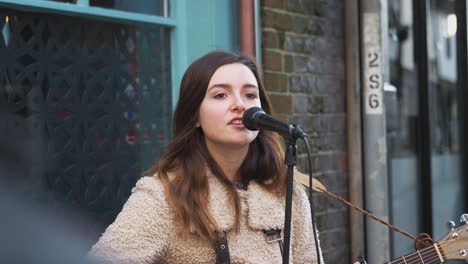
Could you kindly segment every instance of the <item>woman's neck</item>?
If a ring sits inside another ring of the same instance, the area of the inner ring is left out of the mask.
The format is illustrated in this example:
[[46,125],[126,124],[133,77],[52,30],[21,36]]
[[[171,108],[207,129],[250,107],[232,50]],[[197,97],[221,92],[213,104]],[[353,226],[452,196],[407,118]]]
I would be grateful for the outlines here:
[[249,148],[248,145],[240,148],[236,148],[221,146],[215,144],[211,144],[207,142],[207,147],[210,154],[217,163],[221,168],[226,176],[230,181],[235,182],[240,180],[239,169],[247,154]]

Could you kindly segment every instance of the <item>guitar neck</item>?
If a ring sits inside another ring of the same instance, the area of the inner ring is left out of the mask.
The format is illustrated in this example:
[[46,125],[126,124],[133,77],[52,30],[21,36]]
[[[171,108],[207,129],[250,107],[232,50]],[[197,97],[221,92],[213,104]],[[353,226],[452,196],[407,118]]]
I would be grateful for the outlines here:
[[432,264],[445,262],[447,258],[445,258],[441,248],[440,248],[439,244],[435,243],[434,245],[403,256],[390,262],[384,264]]

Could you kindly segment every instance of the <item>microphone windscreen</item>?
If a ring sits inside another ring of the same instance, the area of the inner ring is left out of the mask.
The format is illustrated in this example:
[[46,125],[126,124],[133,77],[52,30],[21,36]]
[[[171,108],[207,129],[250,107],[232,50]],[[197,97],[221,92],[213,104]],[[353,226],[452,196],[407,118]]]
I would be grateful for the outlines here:
[[243,123],[246,128],[253,131],[259,130],[259,128],[257,126],[257,122],[255,118],[256,115],[261,114],[265,114],[264,110],[262,108],[258,107],[253,107],[246,110],[243,115],[242,120]]

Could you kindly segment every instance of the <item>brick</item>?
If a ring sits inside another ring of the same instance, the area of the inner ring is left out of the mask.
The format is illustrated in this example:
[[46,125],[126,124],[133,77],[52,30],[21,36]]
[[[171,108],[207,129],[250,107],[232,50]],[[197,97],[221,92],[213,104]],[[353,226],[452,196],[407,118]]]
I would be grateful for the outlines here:
[[345,112],[345,97],[342,95],[335,96],[335,95],[326,95],[323,97],[324,105],[323,112],[326,113],[341,113]]
[[307,57],[301,56],[292,55],[289,55],[285,56],[285,66],[284,70],[287,72],[300,73],[304,73],[308,72],[308,61]]
[[280,114],[290,114],[292,111],[292,96],[283,94],[270,94],[269,97],[271,102],[273,106],[274,112]]
[[289,115],[287,114],[283,114],[273,113],[272,116],[277,119],[283,122],[288,123],[289,123]]
[[283,56],[280,52],[264,50],[262,55],[263,59],[263,69],[267,70],[278,71],[282,71],[283,65]]
[[325,59],[322,61],[322,65],[323,73],[333,75],[337,77],[338,79],[342,80],[345,78],[344,63],[343,61],[335,59]]
[[271,28],[276,29],[282,31],[286,31],[290,29],[291,28],[292,18],[290,15],[282,13],[274,12],[276,11],[270,10],[262,9],[261,13],[262,17],[261,24],[262,22],[262,27],[267,28]]
[[343,81],[327,77],[317,76],[316,79],[316,84],[317,92],[319,93],[330,94],[334,94],[338,93],[343,90],[344,90],[344,85]]
[[[350,260],[349,256],[350,254],[349,249],[349,245],[342,245],[347,242],[349,239],[350,238],[346,238],[347,240],[343,240],[340,244],[340,245],[333,247],[327,247],[327,250],[323,252],[323,256],[326,263],[352,263],[354,262]],[[349,234],[347,230],[343,229],[342,231],[346,234]],[[353,258],[357,258],[357,256],[352,256]]]
[[323,114],[319,116],[319,124],[318,131],[327,133],[332,132],[339,132],[344,133],[345,131],[346,124],[345,123],[345,116],[344,114],[332,115],[323,115]]
[[[319,196],[314,196],[314,209],[317,211],[323,211],[327,210],[328,211],[333,210],[346,209],[346,206],[340,202],[331,197],[323,195],[317,195]],[[346,199],[347,193],[348,192],[344,193],[336,193],[337,195]]]
[[327,136],[322,136],[315,139],[315,143],[319,151],[330,151],[329,137]]
[[[335,212],[331,212],[322,215],[316,216],[316,222],[322,229],[332,229],[341,228],[348,225],[348,215],[347,211],[337,211]],[[340,262],[335,262],[338,263]]]
[[345,134],[336,134],[334,135],[329,135],[330,148],[337,151],[347,151],[347,140]]
[[284,57],[284,71],[287,72],[292,72],[293,70],[293,55],[285,54]]
[[320,58],[316,57],[309,57],[307,63],[307,71],[311,73],[319,73],[323,72],[322,62]]
[[310,136],[314,135],[312,134],[317,130],[318,122],[318,118],[320,118],[316,116],[302,115],[297,115],[299,116],[294,116],[290,118],[290,122],[296,124],[302,128],[302,130]]
[[325,7],[322,10],[322,17],[324,18],[331,23],[343,25],[344,21],[344,8],[343,6],[339,6],[337,5],[333,6],[333,3],[329,2],[327,2]]
[[345,140],[345,136],[342,134],[333,134],[327,133],[327,136],[324,136],[317,140],[317,147],[318,147],[320,151],[345,151],[346,149]]
[[344,24],[328,23],[324,23],[326,24],[322,24],[323,34],[323,36],[327,38],[344,39]]
[[339,58],[341,58],[337,52],[341,52],[337,50],[339,46],[340,42],[331,40],[327,40],[321,37],[311,36],[307,37],[291,35],[286,35],[285,40],[285,50],[291,52],[300,53],[313,55],[321,57],[333,55]]
[[[306,155],[302,155],[297,157],[297,169],[301,171],[306,171],[306,170],[308,167],[308,160]],[[305,153],[303,151],[297,152],[301,153]]]
[[304,53],[305,49],[305,38],[296,36],[286,35],[285,38],[285,50],[288,51],[302,53]]
[[290,89],[288,87],[289,85],[288,78],[286,74],[278,73],[272,73],[266,72],[264,75],[265,86],[267,91],[271,91],[284,92]]
[[343,172],[347,170],[348,166],[347,157],[346,153],[339,153],[339,171],[342,171]]
[[322,1],[326,3],[328,7],[333,9],[344,8],[344,1],[342,0],[324,0],[326,1]]
[[325,34],[324,29],[324,25],[329,23],[325,23],[324,20],[319,19],[315,18],[309,18],[307,22],[307,27],[306,32],[313,35],[317,35],[321,36]]
[[331,52],[328,40],[326,38],[317,36],[312,36],[311,38],[313,45],[314,51],[322,56],[322,57],[331,54]]
[[315,10],[315,1],[311,0],[287,0],[286,2],[286,6],[287,10],[303,14],[310,15],[314,14]]
[[327,132],[339,132],[344,133],[346,128],[346,122],[345,124],[346,119],[344,114],[340,114],[338,115],[331,115],[327,117],[329,120],[329,131]]
[[320,151],[340,151],[345,152],[347,148],[345,134],[335,133],[328,133],[324,136],[318,138],[314,140],[317,147]]
[[330,131],[331,120],[330,116],[324,115],[320,115],[318,118],[318,122],[317,131],[319,132],[326,133]]
[[294,75],[296,76],[292,76],[289,78],[290,82],[290,91],[293,92],[312,93],[316,92],[316,81],[314,76],[306,75]]
[[[311,149],[311,152],[314,153],[318,152],[319,150],[317,147],[316,140],[313,134],[307,133],[306,133],[309,141],[309,145]],[[298,143],[297,148],[298,153],[305,155],[307,154],[307,150],[305,146],[305,144],[299,144]],[[306,163],[306,167],[304,167],[304,172],[307,172],[308,165]],[[302,126],[299,126],[300,128],[304,130]]]
[[316,1],[314,9],[314,15],[320,17],[324,17],[327,7],[327,2],[325,1]]
[[328,154],[324,154],[326,155],[319,155],[318,158],[318,167],[319,171],[323,172],[327,171],[332,170],[332,160],[330,155]]
[[279,34],[278,32],[270,31],[263,31],[262,34],[262,47],[265,48],[277,49],[280,48],[280,39],[278,35]]
[[[348,231],[347,231],[345,226],[342,228],[338,228],[332,231],[325,232],[321,232],[320,235],[320,245],[324,248],[328,249],[329,251],[333,252],[332,248],[336,248],[337,249],[341,246],[343,246],[343,241],[349,241],[348,235]],[[350,262],[344,262],[343,259],[342,259],[335,262],[326,262],[329,263],[335,263],[339,264],[344,263],[352,263]],[[346,217],[347,214],[343,211],[343,217]],[[320,229],[320,225],[318,230],[322,230],[324,229]],[[331,196],[330,199],[332,199]]]
[[[308,174],[309,162],[308,157],[307,159],[307,154],[305,151],[299,153],[304,153],[298,157],[297,162],[297,166],[299,171],[302,171]],[[312,153],[312,174],[315,178],[315,175],[319,174],[318,170],[317,169],[317,156],[314,156]]]
[[348,180],[349,180],[345,172],[335,171],[331,171],[333,172],[325,172],[322,174],[321,181],[322,184],[327,187],[327,190],[333,193],[337,193],[339,192],[343,193],[347,191],[348,185]]
[[332,171],[339,171],[343,172],[346,170],[347,166],[346,154],[343,152],[334,152],[334,153],[330,155],[331,164],[330,169]]
[[319,54],[321,53],[317,53],[316,48],[316,42],[314,37],[309,37],[305,39],[304,46],[304,53],[311,54]]
[[291,19],[291,28],[287,31],[305,35],[315,35],[320,36],[324,35],[324,31],[323,27],[322,20],[315,17],[309,17],[293,16]]
[[343,59],[344,55],[344,44],[343,39],[334,39],[328,38],[327,41],[328,41],[329,49],[329,56],[340,59]]
[[285,5],[285,0],[261,0],[261,1],[260,5],[264,7],[269,7],[273,8],[284,9]]
[[308,96],[302,95],[295,95],[293,98],[294,112],[297,113],[306,113],[308,109],[309,100]]
[[331,35],[332,37],[340,39],[344,39],[344,31],[345,29],[344,24],[340,25],[335,24],[333,28],[332,26]]
[[317,96],[309,96],[309,99],[307,107],[307,112],[312,113],[319,113],[323,112],[324,105],[323,96],[319,96],[321,95]]

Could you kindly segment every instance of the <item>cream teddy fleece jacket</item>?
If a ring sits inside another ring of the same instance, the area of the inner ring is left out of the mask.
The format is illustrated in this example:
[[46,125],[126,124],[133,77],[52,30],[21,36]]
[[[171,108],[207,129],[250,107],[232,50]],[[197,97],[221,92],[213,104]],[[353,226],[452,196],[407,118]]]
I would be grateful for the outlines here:
[[[92,248],[88,255],[102,263],[182,263],[186,264],[195,263],[215,263],[215,251],[212,243],[201,240],[198,236],[194,235],[187,239],[183,239],[176,235],[175,228],[173,224],[174,213],[167,201],[163,185],[156,176],[140,178],[133,190],[131,195],[113,224],[109,226],[99,240]],[[210,192],[209,210],[221,229],[226,230],[231,263],[282,263],[282,258],[278,242],[270,243],[266,241],[272,238],[266,237],[263,230],[276,229],[283,230],[284,220],[284,197],[278,197],[264,190],[261,186],[254,182],[250,183],[247,190],[238,190],[241,201],[241,219],[240,230],[237,234],[233,229],[235,214],[224,186],[212,175],[209,179]],[[305,191],[295,184],[293,196],[291,247],[290,263],[317,263],[317,259],[313,235],[309,205]]]

